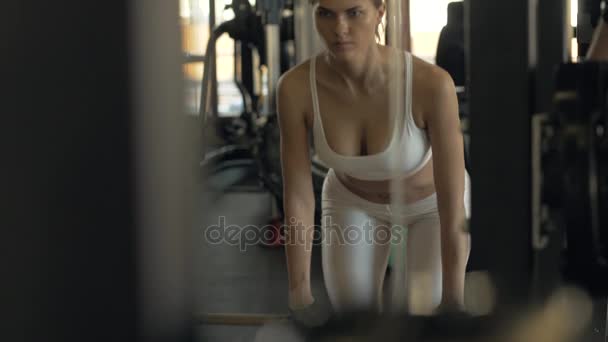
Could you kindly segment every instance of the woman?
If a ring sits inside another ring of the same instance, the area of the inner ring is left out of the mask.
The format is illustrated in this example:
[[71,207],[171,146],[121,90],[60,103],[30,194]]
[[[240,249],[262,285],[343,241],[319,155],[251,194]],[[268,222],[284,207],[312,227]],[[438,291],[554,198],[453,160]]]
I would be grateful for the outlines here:
[[[407,53],[377,43],[375,37],[385,11],[383,0],[312,0],[316,28],[326,47],[324,52],[297,66],[283,75],[278,84],[277,103],[281,140],[281,157],[284,187],[284,207],[287,237],[286,248],[289,282],[289,306],[293,311],[308,307],[314,302],[310,284],[310,262],[315,204],[311,179],[308,134],[312,130],[316,154],[330,169],[324,182],[322,195],[323,231],[322,255],[324,280],[333,309],[338,312],[366,309],[381,310],[381,291],[389,253],[389,244],[383,241],[364,239],[346,242],[342,239],[328,239],[328,232],[346,233],[348,229],[363,233],[371,228],[373,235],[392,222],[390,181],[393,171],[388,155],[396,149],[405,154],[405,161],[399,169],[405,206],[403,219],[409,229],[407,245],[407,294],[409,311],[416,314],[430,314],[439,307],[462,308],[465,270],[469,252],[469,238],[462,228],[468,209],[468,177],[465,170],[457,100],[453,81],[445,71]],[[389,111],[390,61],[395,58],[405,58],[405,112],[392,120]]]

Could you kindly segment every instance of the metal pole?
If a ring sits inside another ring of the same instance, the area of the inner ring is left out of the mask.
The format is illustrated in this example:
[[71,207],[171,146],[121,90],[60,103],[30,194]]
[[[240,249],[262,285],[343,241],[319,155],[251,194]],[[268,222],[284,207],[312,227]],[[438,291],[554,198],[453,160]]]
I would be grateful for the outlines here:
[[294,2],[294,22],[295,28],[296,60],[296,64],[298,64],[323,50],[323,45],[316,31],[314,23],[313,13],[313,9],[308,1],[298,1],[300,0]]
[[[208,60],[211,62],[210,69],[211,71],[210,76],[211,79],[210,82],[209,96],[211,111],[215,115],[213,116],[217,115],[218,110],[217,75],[217,60],[216,51],[215,47],[211,50],[212,54]],[[216,7],[215,0],[209,0],[209,37],[211,37],[211,34],[215,28],[216,24]]]
[[572,33],[570,18],[569,0],[538,0],[538,12],[543,14],[537,17],[538,21],[536,26],[539,38],[535,41],[538,47],[536,74],[536,113],[542,113],[550,110],[555,78],[555,71],[557,66],[570,60],[570,44]]
[[278,24],[270,23],[265,25],[266,52],[267,60],[267,96],[265,97],[263,115],[271,115],[275,114],[276,85],[280,76],[280,27]]
[[264,25],[266,49],[267,81],[267,94],[264,99],[262,115],[266,116],[275,114],[275,100],[276,86],[280,73],[280,29],[281,15],[284,3],[284,0],[261,0],[257,3],[258,9],[262,11]]
[[532,145],[534,165],[532,190],[533,190],[531,239],[533,240],[533,262],[532,295],[534,300],[541,302],[554,291],[560,282],[560,271],[558,262],[563,245],[562,237],[558,229],[547,231],[543,227],[547,224],[543,221],[541,159],[541,149],[542,123],[546,117],[544,113],[551,112],[555,85],[555,72],[558,66],[570,59],[570,39],[572,31],[570,21],[569,0],[538,0],[538,11],[536,28],[538,36],[533,41],[537,44],[536,65],[534,75],[534,87],[535,93],[534,104],[533,135],[536,139]]
[[497,304],[502,308],[519,306],[528,299],[531,270],[530,224],[531,220],[531,111],[533,101],[531,75],[534,65],[531,40],[534,32],[531,28],[535,21],[533,0],[471,0],[465,2],[465,41],[467,48],[467,61],[469,73],[471,124],[471,163],[475,172],[472,182],[472,215],[471,219],[472,247],[471,260],[477,261],[483,269],[488,270],[497,290]]
[[402,33],[402,48],[407,51],[411,51],[411,31],[410,8],[410,0],[403,0],[402,9],[402,25],[401,29]]

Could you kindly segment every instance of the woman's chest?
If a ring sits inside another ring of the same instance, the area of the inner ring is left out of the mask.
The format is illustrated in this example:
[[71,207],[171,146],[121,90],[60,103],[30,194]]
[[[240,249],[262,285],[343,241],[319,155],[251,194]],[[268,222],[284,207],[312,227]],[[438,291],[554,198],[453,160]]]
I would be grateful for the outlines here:
[[388,99],[381,95],[375,96],[349,96],[337,93],[326,92],[318,96],[318,110],[311,118],[312,124],[316,120],[320,121],[318,127],[322,132],[328,144],[335,153],[351,156],[376,154],[385,150],[394,132],[394,128],[397,122],[390,112]]

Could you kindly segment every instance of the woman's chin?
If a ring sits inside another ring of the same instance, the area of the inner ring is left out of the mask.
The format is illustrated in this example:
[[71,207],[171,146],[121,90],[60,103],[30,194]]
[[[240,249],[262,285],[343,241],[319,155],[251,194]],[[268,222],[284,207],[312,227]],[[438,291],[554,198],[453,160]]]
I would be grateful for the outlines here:
[[330,49],[331,54],[337,59],[340,60],[346,60],[353,59],[351,58],[355,55],[354,50],[355,49],[339,49],[334,48]]

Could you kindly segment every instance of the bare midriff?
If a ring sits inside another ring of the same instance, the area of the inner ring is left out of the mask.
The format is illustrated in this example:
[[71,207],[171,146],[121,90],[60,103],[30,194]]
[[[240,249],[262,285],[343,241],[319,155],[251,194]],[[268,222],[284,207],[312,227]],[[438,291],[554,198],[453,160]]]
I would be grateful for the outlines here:
[[[387,204],[391,203],[391,180],[373,181],[363,180],[352,177],[342,172],[335,171],[336,175],[342,184],[354,194],[368,201],[381,204]],[[435,192],[433,173],[433,164],[431,159],[427,164],[418,172],[403,180],[394,184],[401,187],[402,198],[406,204],[412,203],[425,198],[431,195]]]

